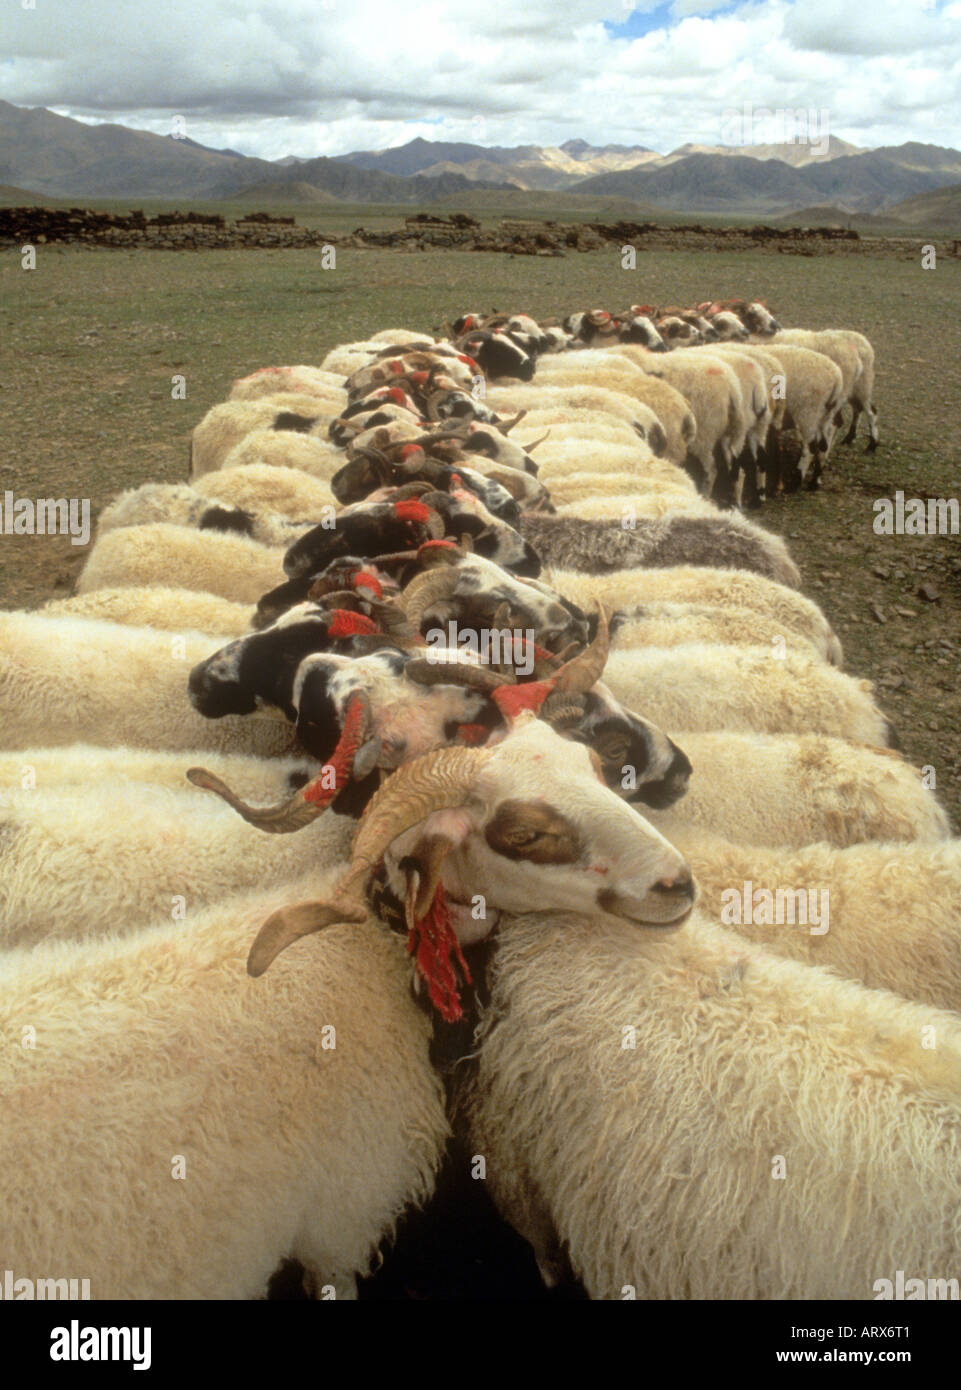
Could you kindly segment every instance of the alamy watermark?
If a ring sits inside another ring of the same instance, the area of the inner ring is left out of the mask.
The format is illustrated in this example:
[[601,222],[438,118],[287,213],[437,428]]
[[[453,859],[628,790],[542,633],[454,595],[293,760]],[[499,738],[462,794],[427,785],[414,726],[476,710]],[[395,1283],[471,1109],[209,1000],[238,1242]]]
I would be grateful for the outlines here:
[[6,1301],[17,1301],[90,1300],[90,1278],[19,1277],[9,1269],[5,1269],[0,1284],[0,1298]]
[[88,545],[90,538],[90,520],[91,504],[89,498],[46,498],[42,499],[16,498],[11,490],[3,493],[0,505],[0,535],[70,535],[72,545]]
[[874,516],[873,529],[877,535],[924,535],[928,534],[947,535],[958,535],[961,518],[961,509],[958,498],[905,498],[904,491],[896,491],[893,498],[879,498],[873,504]]
[[804,145],[810,147],[813,154],[821,156],[829,152],[829,112],[827,108],[778,108],[756,107],[750,102],[745,102],[741,108],[725,108],[721,118],[721,142],[726,145],[751,146],[770,144]]
[[755,887],[752,881],[745,881],[742,887],[724,889],[721,894],[720,921],[726,925],[791,925],[808,926],[810,935],[822,935],[828,933],[830,921],[829,889],[779,888],[775,890]]
[[447,651],[459,651],[495,666],[510,665],[517,675],[526,676],[533,674],[535,653],[535,630],[481,629],[460,628],[456,622],[450,620],[445,628],[431,628],[425,635],[428,661],[445,661]]

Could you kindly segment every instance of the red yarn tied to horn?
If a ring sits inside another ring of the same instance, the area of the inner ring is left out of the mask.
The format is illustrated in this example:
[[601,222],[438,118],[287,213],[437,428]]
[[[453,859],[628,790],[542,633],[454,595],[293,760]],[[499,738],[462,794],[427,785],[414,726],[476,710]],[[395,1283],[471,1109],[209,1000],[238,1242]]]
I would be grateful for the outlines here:
[[421,544],[418,548],[418,555],[433,548],[434,549],[443,548],[457,550],[457,542],[447,539],[431,539]]
[[430,510],[424,503],[414,499],[399,501],[394,504],[395,515],[398,519],[422,523],[428,521],[430,514]]
[[492,691],[491,697],[504,717],[510,722],[526,711],[539,712],[542,704],[554,689],[554,681],[535,681],[517,685],[503,685]]
[[[342,731],[336,747],[329,763],[325,764],[315,779],[304,789],[303,796],[306,802],[327,807],[349,780],[354,758],[363,740],[365,728],[364,702],[355,695],[348,700]],[[332,786],[323,785],[333,771]]]
[[356,573],[352,582],[352,587],[356,589],[365,588],[369,589],[376,598],[381,599],[383,596],[383,589],[381,583],[375,575],[366,571],[362,570]]
[[338,609],[333,612],[328,629],[328,636],[332,638],[344,638],[356,635],[376,635],[380,630],[375,622],[365,615],[344,609]]
[[414,956],[417,970],[426,982],[430,1000],[445,1022],[451,1023],[461,1019],[463,1015],[453,957],[461,967],[466,983],[472,983],[470,971],[451,923],[450,913],[442,886],[438,885],[431,905],[424,917],[416,920],[413,928],[408,935],[407,951]]

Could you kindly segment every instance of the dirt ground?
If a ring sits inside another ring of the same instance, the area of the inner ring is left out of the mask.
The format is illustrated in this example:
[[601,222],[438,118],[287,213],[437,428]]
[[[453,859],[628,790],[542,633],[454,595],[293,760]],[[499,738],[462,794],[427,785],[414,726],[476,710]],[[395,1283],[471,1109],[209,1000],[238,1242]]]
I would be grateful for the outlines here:
[[[804,590],[822,606],[844,643],[846,670],[877,681],[879,698],[913,763],[934,769],[938,795],[961,828],[961,536],[875,535],[873,502],[882,497],[959,497],[958,419],[961,414],[961,318],[961,261],[944,261],[925,271],[918,255],[799,256],[724,252],[638,252],[636,271],[624,271],[615,251],[546,258],[342,249],[335,269],[323,270],[319,251],[135,252],[39,246],[36,270],[22,270],[18,252],[8,248],[0,266],[0,411],[5,425],[0,453],[0,496],[90,498],[94,515],[117,491],[147,481],[185,481],[190,430],[208,407],[226,396],[232,379],[266,364],[320,361],[331,346],[392,325],[428,330],[463,310],[522,309],[544,315],[602,304],[614,310],[633,302],[686,302],[737,295],[764,298],[787,326],[855,328],[868,334],[877,351],[882,448],[864,456],[863,442],[834,452],[821,491],[768,503],[756,519],[784,536],[804,575]],[[0,536],[0,605],[30,608],[71,591],[87,551],[64,538]],[[186,400],[172,396],[174,375],[186,378]]]

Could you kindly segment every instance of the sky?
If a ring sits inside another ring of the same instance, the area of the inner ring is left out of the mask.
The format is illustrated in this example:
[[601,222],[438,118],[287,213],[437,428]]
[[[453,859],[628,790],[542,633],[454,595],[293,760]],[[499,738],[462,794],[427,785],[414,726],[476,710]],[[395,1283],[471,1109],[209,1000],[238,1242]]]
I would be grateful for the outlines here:
[[430,0],[170,0],[4,0],[0,17],[0,98],[22,106],[44,106],[86,122],[112,121],[269,159],[387,148],[417,137],[488,145],[557,144],[577,136],[595,144],[641,145],[665,153],[683,143],[751,145],[807,128],[867,147],[915,141],[961,147],[961,0],[746,0],[640,0],[484,0],[480,4]]

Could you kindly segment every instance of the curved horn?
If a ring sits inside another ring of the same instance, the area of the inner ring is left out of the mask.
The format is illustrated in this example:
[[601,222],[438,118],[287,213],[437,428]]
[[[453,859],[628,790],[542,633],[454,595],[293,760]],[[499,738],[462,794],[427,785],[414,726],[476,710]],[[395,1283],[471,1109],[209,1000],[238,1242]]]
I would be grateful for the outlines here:
[[543,435],[536,440],[530,443],[526,443],[521,446],[526,453],[530,453],[548,438],[551,432],[550,426]]
[[601,679],[610,649],[609,612],[603,605],[598,604],[598,619],[597,632],[593,642],[578,655],[565,664],[551,680],[554,691],[574,693],[586,692]]
[[461,806],[469,799],[473,783],[491,755],[491,750],[459,747],[438,749],[399,768],[373,797],[362,819],[354,840],[350,865],[329,901],[313,901],[281,909],[266,920],[258,933],[248,955],[247,970],[251,976],[260,976],[283,949],[293,942],[336,922],[364,922],[368,914],[362,895],[366,882],[393,840],[436,811]]
[[445,567],[437,570],[430,570],[416,576],[402,593],[401,600],[409,621],[415,629],[419,630],[422,617],[427,608],[442,598],[449,598],[454,594],[459,578],[455,570]]
[[507,435],[528,413],[527,409],[523,409],[508,420],[497,420],[496,427],[500,433]]
[[427,685],[446,684],[464,686],[486,694],[503,685],[516,683],[513,675],[501,675],[486,667],[476,665],[464,660],[436,660],[424,657],[416,657],[409,661],[405,668],[405,675],[419,684]]
[[[350,779],[354,758],[368,740],[371,721],[370,704],[364,692],[358,692],[350,697],[346,707],[342,731],[329,763],[324,765],[315,777],[286,801],[270,807],[253,807],[238,797],[221,779],[204,768],[192,766],[185,775],[194,785],[213,792],[222,798],[249,823],[262,830],[274,833],[288,833],[302,828],[317,818],[332,802]],[[326,785],[332,774],[333,787]]]

